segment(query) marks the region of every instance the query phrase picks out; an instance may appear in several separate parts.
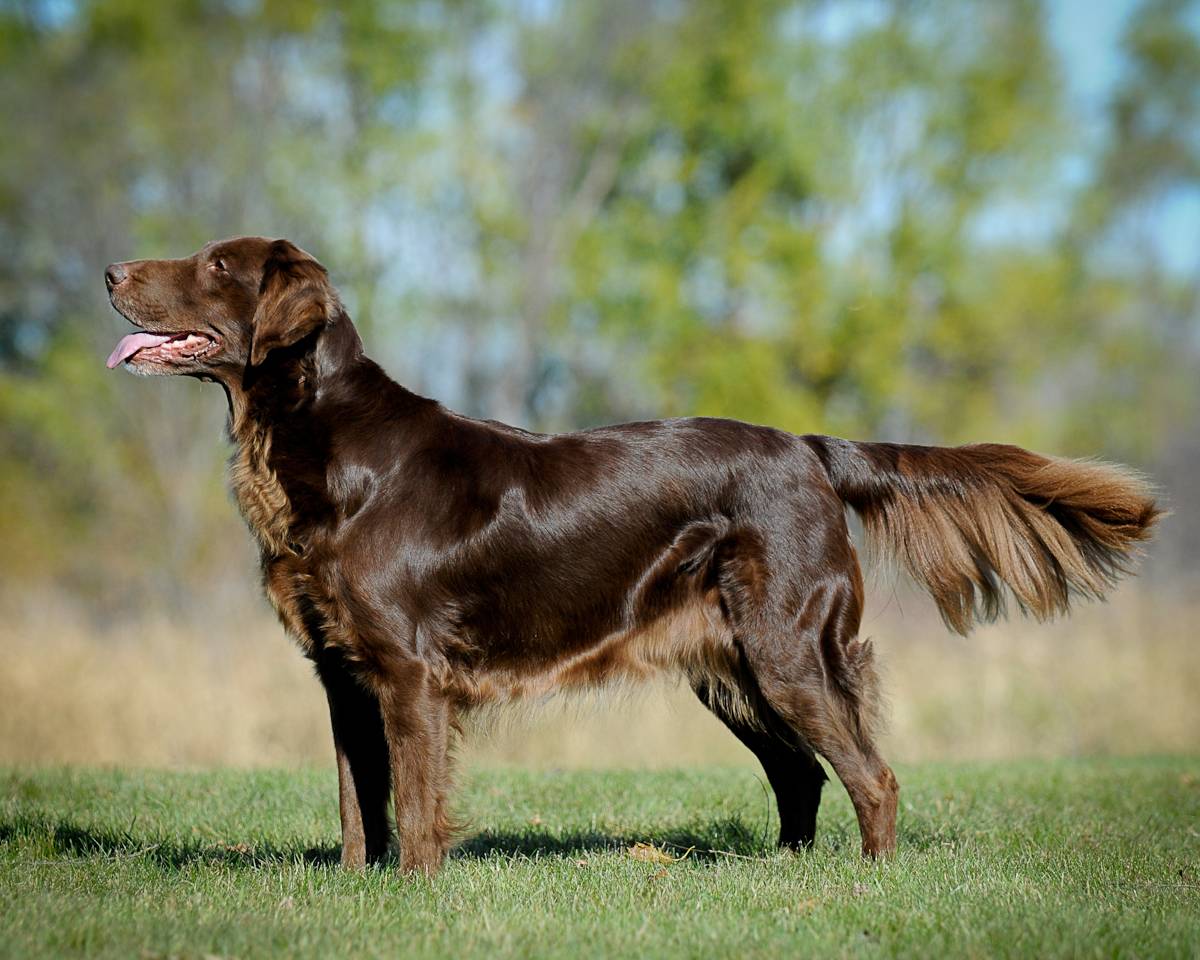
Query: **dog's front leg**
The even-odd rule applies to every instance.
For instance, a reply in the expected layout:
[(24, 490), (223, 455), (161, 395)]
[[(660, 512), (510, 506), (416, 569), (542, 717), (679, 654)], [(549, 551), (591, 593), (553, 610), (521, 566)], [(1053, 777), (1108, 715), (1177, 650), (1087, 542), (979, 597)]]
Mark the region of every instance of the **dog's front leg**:
[(449, 785), (449, 742), (451, 722), (451, 703), (432, 683), (423, 665), (413, 665), (412, 669), (391, 672), (379, 694), (390, 758), (396, 824), (403, 870), (433, 873), (440, 867), (450, 843), (451, 828), (446, 809), (446, 795)]
[(341, 865), (357, 869), (386, 857), (391, 833), (387, 816), (387, 803), (391, 780), (389, 754), (378, 698), (349, 672), (339, 658), (326, 656), (317, 661), (317, 671), (325, 688), (329, 705), (339, 780), (339, 805), (342, 833)]

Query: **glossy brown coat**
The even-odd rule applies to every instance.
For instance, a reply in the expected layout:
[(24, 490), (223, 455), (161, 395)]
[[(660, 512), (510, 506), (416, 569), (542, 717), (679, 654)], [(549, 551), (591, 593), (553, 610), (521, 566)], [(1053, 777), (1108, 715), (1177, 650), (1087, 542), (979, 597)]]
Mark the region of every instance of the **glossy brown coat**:
[(396, 384), (370, 359), (320, 264), (288, 242), (244, 237), (215, 244), (184, 260), (130, 262), (110, 268), (111, 301), (130, 321), (155, 333), (192, 334), (207, 346), (198, 357), (164, 347), (136, 353), (125, 362), (135, 371), (185, 374), (218, 381), (229, 396), (233, 493), (260, 546), (265, 590), (284, 625), (314, 664), (328, 695), (341, 788), (343, 863), (355, 867), (387, 854), (390, 792), (403, 868), (433, 870), (452, 839), (446, 806), (450, 745), (460, 713), (485, 703), (673, 671), (684, 675), (705, 704), (759, 757), (779, 800), (782, 845), (811, 844), (824, 772), (815, 755), (828, 759), (855, 803), (865, 854), (883, 854), (894, 848), (897, 783), (873, 744), (878, 699), (870, 645), (857, 639), (864, 587), (845, 517), (846, 504), (863, 514), (866, 529), (906, 561), (956, 630), (1000, 611), (1006, 583), (1024, 610), (1043, 616), (1063, 611), (1073, 593), (1099, 595), (1158, 516), (1141, 482), (1116, 468), (1052, 459), (998, 444), (948, 449), (858, 443), (706, 418), (631, 423), (551, 437), (461, 416)]

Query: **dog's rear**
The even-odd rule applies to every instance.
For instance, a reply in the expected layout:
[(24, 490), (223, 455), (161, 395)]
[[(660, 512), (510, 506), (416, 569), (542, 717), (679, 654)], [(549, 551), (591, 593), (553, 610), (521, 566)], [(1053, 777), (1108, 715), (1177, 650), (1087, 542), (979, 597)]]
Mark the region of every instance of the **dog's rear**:
[(986, 443), (949, 448), (881, 443), (860, 443), (813, 435), (805, 438), (821, 459), (839, 496), (861, 516), (868, 540), (900, 560), (918, 582), (927, 587), (948, 626), (965, 634), (975, 620), (991, 620), (1003, 612), (1007, 586), (1023, 611), (1041, 620), (1066, 612), (1073, 596), (1101, 598), (1123, 573), (1161, 515), (1146, 482), (1128, 469), (1102, 463), (1045, 457), (1014, 446)]

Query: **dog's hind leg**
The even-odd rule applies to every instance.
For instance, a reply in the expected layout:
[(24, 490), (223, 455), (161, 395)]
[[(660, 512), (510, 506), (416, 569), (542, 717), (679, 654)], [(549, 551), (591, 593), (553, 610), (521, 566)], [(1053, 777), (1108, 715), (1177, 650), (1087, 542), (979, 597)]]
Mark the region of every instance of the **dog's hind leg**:
[(757, 715), (753, 721), (743, 716), (726, 701), (721, 691), (705, 680), (693, 681), (693, 688), (700, 700), (758, 759), (775, 794), (780, 821), (779, 846), (796, 850), (809, 847), (814, 843), (817, 815), (822, 788), (828, 777), (814, 753), (755, 691), (738, 692), (736, 696)]
[(744, 654), (764, 698), (795, 732), (830, 762), (852, 800), (859, 824), (864, 855), (875, 857), (893, 852), (899, 784), (875, 746), (870, 722), (875, 711), (875, 682), (870, 645), (857, 640), (859, 605), (857, 598), (841, 585), (824, 585), (812, 590), (795, 623), (769, 626), (742, 639)]
[(745, 665), (764, 700), (800, 740), (829, 761), (850, 796), (859, 822), (864, 856), (878, 856), (893, 852), (899, 784), (875, 746), (872, 726), (877, 710), (877, 688), (871, 645), (857, 640), (862, 610), (862, 582), (856, 558), (840, 513), (823, 530), (809, 522), (806, 538), (747, 536), (720, 555), (719, 582), (722, 598)]

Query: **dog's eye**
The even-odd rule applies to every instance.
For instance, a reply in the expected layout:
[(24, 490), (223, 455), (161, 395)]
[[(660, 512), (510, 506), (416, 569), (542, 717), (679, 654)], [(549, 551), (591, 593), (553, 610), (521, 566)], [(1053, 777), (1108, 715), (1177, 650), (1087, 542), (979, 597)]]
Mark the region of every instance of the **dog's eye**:
[(215, 272), (226, 273), (227, 269), (225, 261), (219, 257), (212, 260), (209, 265)]

